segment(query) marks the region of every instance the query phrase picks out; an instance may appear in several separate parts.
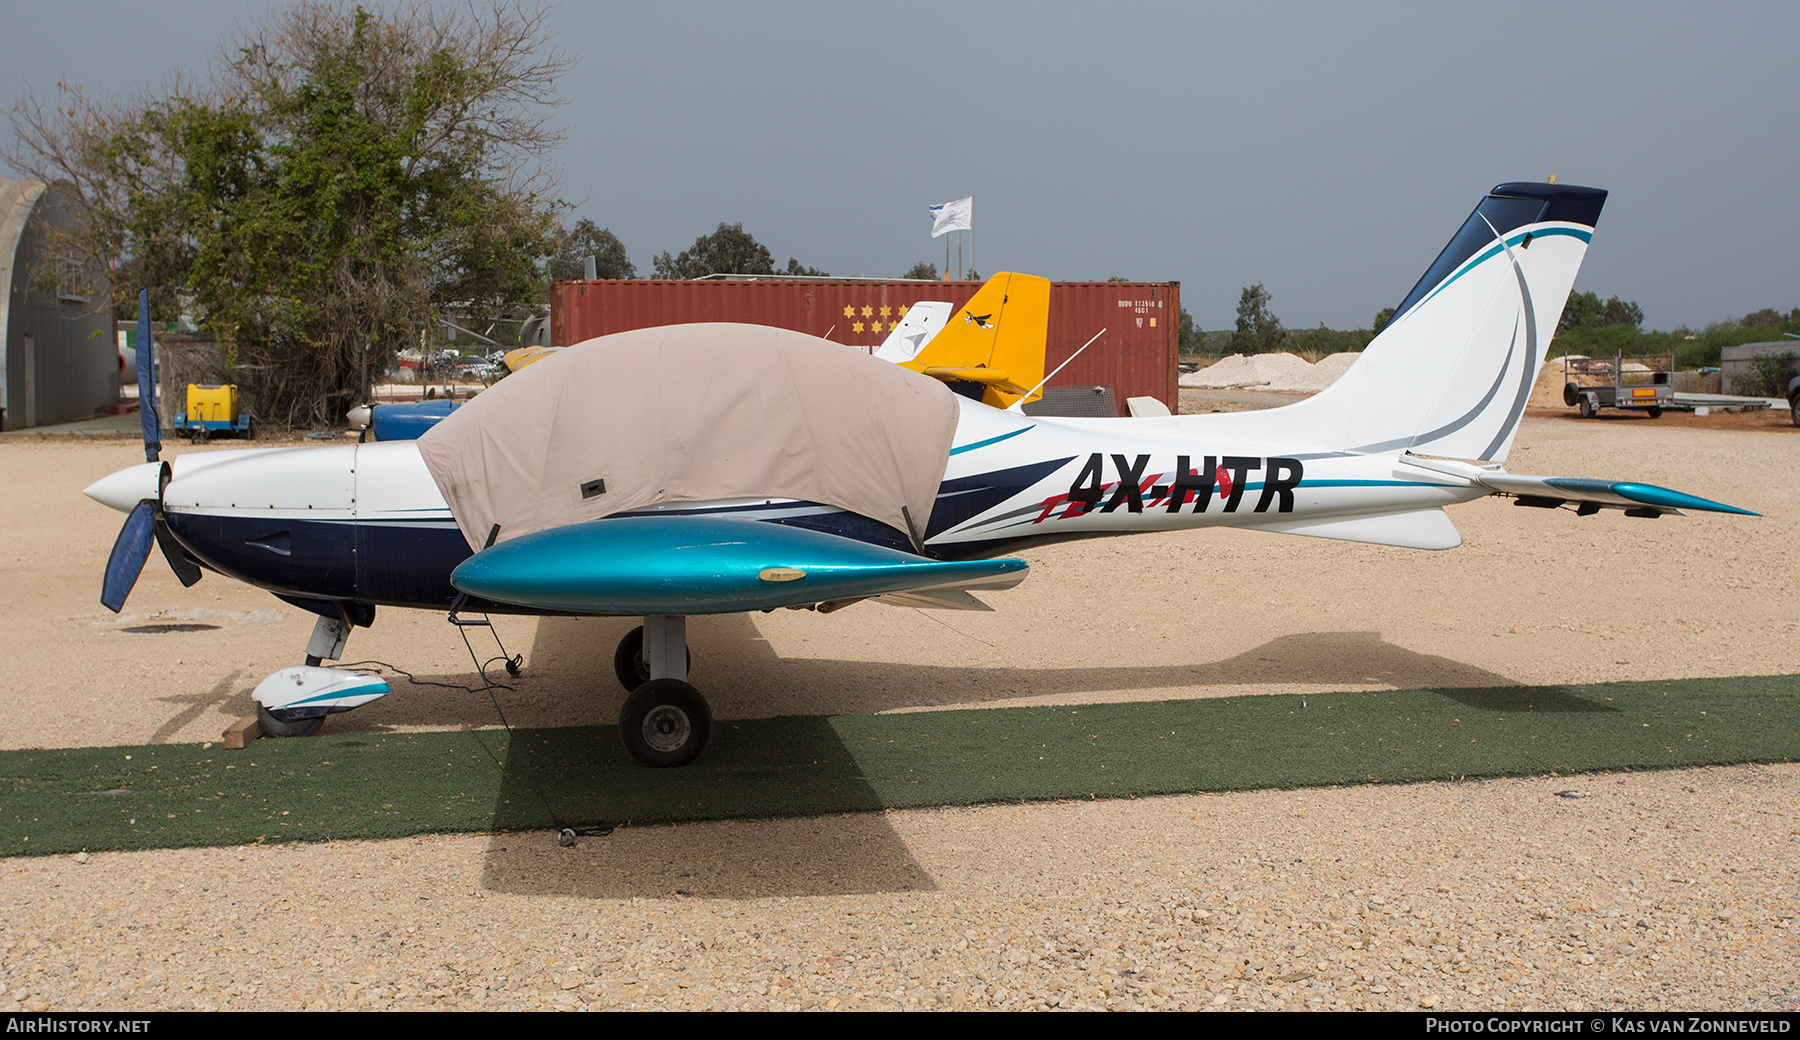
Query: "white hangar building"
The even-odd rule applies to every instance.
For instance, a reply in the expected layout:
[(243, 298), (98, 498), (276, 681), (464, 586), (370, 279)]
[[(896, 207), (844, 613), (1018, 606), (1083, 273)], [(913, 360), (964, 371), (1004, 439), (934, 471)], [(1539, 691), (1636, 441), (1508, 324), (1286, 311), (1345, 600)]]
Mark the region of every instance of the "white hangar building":
[(49, 222), (70, 219), (60, 193), (37, 180), (0, 178), (0, 284), (7, 291), (0, 299), (0, 430), (14, 430), (84, 418), (117, 401), (121, 376), (108, 286), (103, 283), (92, 297), (64, 286), (48, 292), (35, 287), (48, 259), (44, 229)]

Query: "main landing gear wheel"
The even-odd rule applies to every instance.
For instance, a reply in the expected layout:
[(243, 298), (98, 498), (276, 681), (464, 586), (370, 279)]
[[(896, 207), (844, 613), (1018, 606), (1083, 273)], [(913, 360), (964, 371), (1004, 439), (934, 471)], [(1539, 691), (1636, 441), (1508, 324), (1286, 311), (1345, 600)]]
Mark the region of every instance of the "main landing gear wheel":
[(702, 753), (710, 737), (712, 719), (709, 706), (697, 689), (682, 680), (663, 678), (644, 682), (628, 697), (620, 714), (619, 733), (626, 752), (640, 764), (651, 767), (678, 767), (690, 763)]
[(256, 712), (258, 723), (266, 735), (274, 737), (297, 737), (314, 735), (322, 728), (325, 718), (321, 716), (290, 721), (284, 721), (276, 718), (260, 703), (256, 703)]
[[(621, 686), (628, 692), (635, 691), (651, 678), (648, 664), (643, 655), (644, 637), (644, 627), (640, 626), (633, 629), (622, 638), (615, 651), (614, 663), (616, 676)], [(685, 648), (687, 655), (687, 668), (691, 670), (691, 648)]]

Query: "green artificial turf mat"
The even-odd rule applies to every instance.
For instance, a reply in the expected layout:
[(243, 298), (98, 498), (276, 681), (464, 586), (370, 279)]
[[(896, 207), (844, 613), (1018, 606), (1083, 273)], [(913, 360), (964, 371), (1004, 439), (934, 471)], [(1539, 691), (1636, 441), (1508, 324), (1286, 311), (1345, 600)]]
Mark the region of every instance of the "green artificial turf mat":
[(1800, 676), (1774, 676), (1565, 686), (1335, 693), (1214, 699), (718, 722), (704, 757), (685, 769), (643, 769), (627, 760), (612, 728), (345, 735), (258, 741), (245, 750), (168, 745), (0, 752), (0, 855), (362, 838), (548, 827), (550, 820), (534, 789), (533, 774), (562, 818), (573, 826), (781, 816), (948, 805), (1679, 767), (1800, 760)]

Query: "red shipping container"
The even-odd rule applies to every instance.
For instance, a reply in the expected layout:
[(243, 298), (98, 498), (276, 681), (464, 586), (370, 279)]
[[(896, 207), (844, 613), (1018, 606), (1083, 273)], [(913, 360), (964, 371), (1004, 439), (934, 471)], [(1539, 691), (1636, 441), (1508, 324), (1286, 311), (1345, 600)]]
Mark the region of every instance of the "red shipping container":
[[(923, 301), (947, 301), (960, 308), (983, 284), (971, 281), (947, 282), (761, 278), (749, 279), (571, 281), (554, 283), (551, 294), (551, 345), (569, 345), (599, 336), (652, 326), (697, 322), (737, 322), (777, 326), (872, 351), (877, 348), (913, 304)], [(1045, 372), (1052, 372), (1098, 333), (1105, 333), (1047, 383), (1067, 395), (1081, 388), (1107, 387), (1114, 414), (1123, 414), (1128, 397), (1151, 396), (1178, 411), (1179, 283), (1057, 282), (1052, 284)]]

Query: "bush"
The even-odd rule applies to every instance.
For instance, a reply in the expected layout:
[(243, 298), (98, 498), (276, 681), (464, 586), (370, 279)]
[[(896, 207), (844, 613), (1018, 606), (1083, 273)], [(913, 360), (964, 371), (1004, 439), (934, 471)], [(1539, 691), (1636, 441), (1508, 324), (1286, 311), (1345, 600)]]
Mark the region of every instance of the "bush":
[(1733, 377), (1733, 392), (1749, 396), (1779, 398), (1785, 397), (1787, 384), (1794, 373), (1795, 354), (1790, 351), (1777, 354), (1768, 354), (1749, 358), (1747, 370)]

